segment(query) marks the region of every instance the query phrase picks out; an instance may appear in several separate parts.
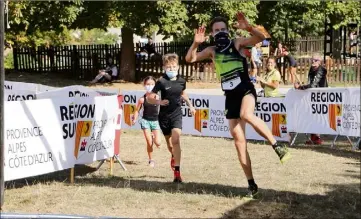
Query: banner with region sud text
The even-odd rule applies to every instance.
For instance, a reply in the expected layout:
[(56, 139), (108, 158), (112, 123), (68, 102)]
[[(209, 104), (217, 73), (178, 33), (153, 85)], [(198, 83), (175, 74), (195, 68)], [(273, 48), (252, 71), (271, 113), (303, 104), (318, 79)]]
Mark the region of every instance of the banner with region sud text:
[(36, 98), (36, 91), (26, 90), (13, 90), (5, 89), (4, 92), (4, 100), (7, 101), (18, 101), (35, 100)]
[[(183, 133), (188, 134), (206, 136), (231, 138), (228, 121), (225, 115), (225, 97), (218, 95), (206, 95), (188, 94), (193, 106), (196, 108), (196, 114), (193, 118), (186, 104), (183, 104)], [(257, 102), (255, 106), (255, 115), (262, 119), (267, 125), (272, 132), (275, 138), (279, 141), (289, 141), (289, 136), (287, 130), (286, 108), (283, 102), (283, 98), (257, 98)], [(264, 140), (254, 129), (253, 127), (247, 124), (246, 127), (246, 138), (254, 140)]]
[(285, 101), (287, 109), (287, 115), (289, 119), (289, 131), (300, 133), (311, 133), (335, 135), (350, 136), (360, 136), (360, 88), (312, 88), (314, 89), (302, 90), (290, 90), (287, 94)]
[[(182, 133), (186, 134), (215, 137), (222, 137), (231, 138), (228, 123), (224, 113), (225, 97), (221, 95), (211, 95), (188, 93), (188, 95), (192, 103), (196, 110), (196, 114), (193, 118), (189, 111), (189, 109), (184, 102), (182, 103), (183, 123), (183, 128)], [(255, 107), (255, 114), (265, 121), (275, 137), (279, 141), (289, 141), (287, 127), (286, 108), (283, 102), (283, 98), (259, 98)], [(133, 126), (134, 113), (136, 110), (137, 102), (145, 93), (145, 91), (122, 91), (123, 97), (123, 110), (124, 114), (122, 122), (122, 129), (141, 129), (138, 121), (137, 120)], [(258, 135), (251, 126), (246, 125), (246, 138), (256, 140), (264, 140), (264, 138)], [(141, 118), (142, 112), (139, 113), (139, 118)]]
[(114, 156), (114, 149), (115, 135), (119, 113), (119, 106), (117, 96), (106, 96), (108, 97), (66, 98), (45, 99), (30, 101), (14, 101), (5, 103), (5, 129), (4, 134), (5, 146), (4, 163), (5, 181), (19, 179), (49, 173), (74, 167), (75, 164), (87, 164), (97, 160), (108, 158)]

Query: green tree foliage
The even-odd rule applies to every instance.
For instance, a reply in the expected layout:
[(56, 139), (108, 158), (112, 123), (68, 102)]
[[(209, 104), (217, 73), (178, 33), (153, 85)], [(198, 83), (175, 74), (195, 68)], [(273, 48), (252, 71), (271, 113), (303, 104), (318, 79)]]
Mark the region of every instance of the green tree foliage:
[[(149, 36), (155, 31), (166, 36), (173, 36), (177, 39), (184, 39), (193, 40), (193, 30), (202, 24), (207, 25), (214, 16), (225, 16), (228, 20), (233, 34), (232, 24), (236, 21), (235, 15), (237, 11), (242, 11), (251, 23), (263, 25), (270, 33), (273, 39), (283, 39), (286, 34), (290, 39), (302, 36), (318, 35), (323, 33), (323, 26), (326, 14), (336, 29), (351, 22), (360, 22), (361, 6), (358, 1), (313, 1), (309, 0), (269, 1), (250, 1), (246, 0), (220, 1), (182, 1), (178, 0), (166, 1), (87, 1), (80, 0), (68, 1), (9, 1), (9, 17), (10, 29), (6, 30), (7, 41), (30, 45), (63, 44), (71, 42), (70, 29), (91, 29), (96, 28), (105, 30), (109, 26), (122, 28), (122, 51), (120, 72), (124, 79), (135, 81), (134, 64), (133, 34)], [(99, 31), (84, 31), (85, 42), (96, 43), (100, 41), (91, 40), (92, 36), (98, 36)], [(112, 35), (101, 42), (113, 41)]]
[(99, 29), (95, 28), (93, 29), (89, 29), (91, 30), (86, 29), (71, 31), (71, 35), (72, 41), (71, 39), (70, 44), (75, 45), (82, 45), (103, 44), (115, 44), (119, 38), (120, 37), (116, 34), (112, 34), (107, 32), (102, 29)]
[(213, 17), (217, 16), (221, 16), (226, 18), (229, 22), (228, 24), (232, 33), (236, 33), (236, 30), (232, 27), (236, 20), (235, 14), (239, 11), (243, 12), (251, 24), (254, 24), (258, 14), (257, 11), (257, 6), (259, 3), (259, 1), (246, 1), (243, 0), (239, 1), (210, 1), (206, 2), (202, 1), (189, 1), (183, 2), (187, 10), (188, 20), (186, 27), (180, 35), (176, 35), (177, 39), (182, 40), (193, 40), (194, 30), (200, 26), (204, 24), (207, 28), (207, 32), (210, 33), (211, 31), (208, 25)]
[(45, 44), (50, 41), (54, 44), (67, 42), (66, 35), (68, 34), (67, 29), (76, 20), (79, 13), (83, 10), (81, 2), (71, 1), (9, 1), (8, 6), (9, 10), (8, 11), (10, 28), (6, 29), (6, 38), (9, 43), (19, 43), (23, 45), (38, 45)]
[(259, 16), (256, 22), (265, 26), (266, 29), (269, 30), (273, 38), (277, 40), (284, 40), (287, 34), (287, 39), (293, 39), (298, 37), (323, 35), (324, 31), (324, 25), (325, 19), (329, 19), (335, 29), (353, 22), (360, 23), (361, 21), (361, 6), (359, 1), (323, 1), (301, 0), (290, 0), (288, 1), (263, 1), (258, 5)]

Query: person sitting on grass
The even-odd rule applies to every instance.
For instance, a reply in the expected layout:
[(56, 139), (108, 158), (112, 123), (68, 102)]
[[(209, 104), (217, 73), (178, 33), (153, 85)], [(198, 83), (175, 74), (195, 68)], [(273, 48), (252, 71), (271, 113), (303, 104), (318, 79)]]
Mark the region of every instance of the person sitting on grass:
[(90, 82), (90, 84), (101, 83), (110, 82), (117, 79), (118, 77), (118, 70), (116, 65), (114, 63), (113, 65), (113, 60), (110, 56), (107, 60), (107, 66), (105, 69), (99, 70), (99, 74)]

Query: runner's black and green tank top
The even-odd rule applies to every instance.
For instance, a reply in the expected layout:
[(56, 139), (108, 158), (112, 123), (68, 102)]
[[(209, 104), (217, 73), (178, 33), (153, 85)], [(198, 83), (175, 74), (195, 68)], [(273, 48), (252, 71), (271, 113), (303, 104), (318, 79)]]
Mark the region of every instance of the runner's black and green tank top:
[(215, 53), (214, 62), (217, 76), (221, 79), (222, 87), (224, 91), (232, 90), (238, 86), (242, 86), (242, 84), (246, 84), (251, 82), (248, 72), (248, 64), (246, 58), (242, 56), (236, 48), (233, 41), (230, 41), (230, 45), (223, 49), (217, 48), (216, 46)]
[(248, 72), (248, 64), (246, 58), (242, 56), (236, 48), (233, 41), (230, 41), (229, 46), (222, 48), (218, 48), (216, 47), (215, 51), (214, 62), (216, 70), (217, 76), (221, 79), (222, 89), (225, 94), (225, 113), (227, 119), (240, 119), (240, 113), (243, 97), (249, 94), (252, 94), (256, 101), (257, 97), (255, 88), (253, 84), (250, 79)]

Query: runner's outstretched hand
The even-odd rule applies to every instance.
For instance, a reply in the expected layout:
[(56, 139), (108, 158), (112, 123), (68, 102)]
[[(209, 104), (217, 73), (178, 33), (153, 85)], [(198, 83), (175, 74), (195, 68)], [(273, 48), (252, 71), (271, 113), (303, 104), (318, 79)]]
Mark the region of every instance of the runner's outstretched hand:
[(233, 26), (239, 29), (241, 29), (245, 30), (250, 27), (250, 24), (249, 23), (243, 14), (244, 13), (238, 12), (236, 16), (237, 16), (237, 23)]
[(194, 43), (199, 44), (203, 43), (206, 39), (205, 34), (205, 28), (203, 25), (197, 29), (194, 30)]

